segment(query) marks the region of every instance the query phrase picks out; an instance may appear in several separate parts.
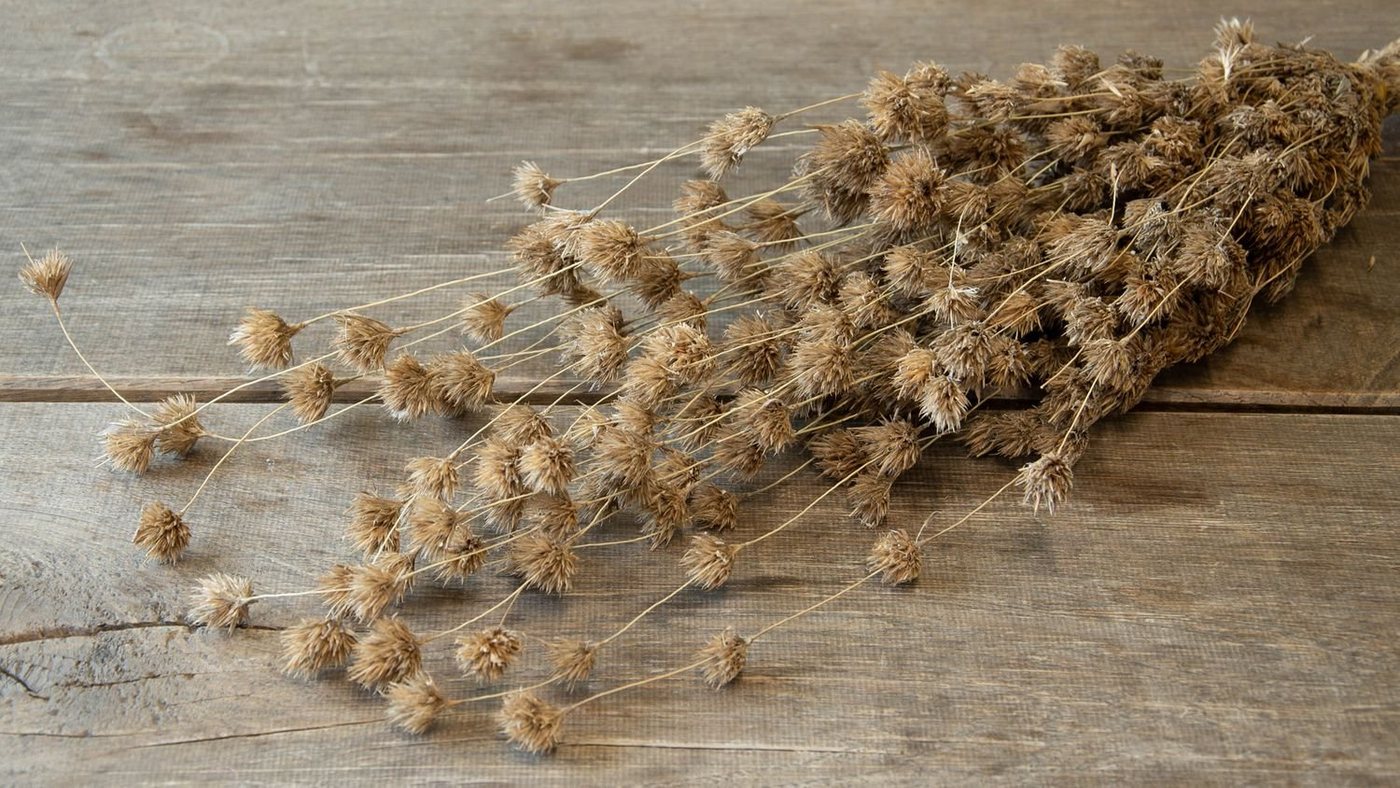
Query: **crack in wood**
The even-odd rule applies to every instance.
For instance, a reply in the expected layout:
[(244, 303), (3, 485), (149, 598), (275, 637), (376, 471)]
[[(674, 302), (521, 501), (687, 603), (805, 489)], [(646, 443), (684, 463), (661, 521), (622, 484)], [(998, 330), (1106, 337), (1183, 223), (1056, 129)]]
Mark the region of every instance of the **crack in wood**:
[[(200, 628), (183, 621), (148, 621), (144, 622), (122, 622), (81, 627), (74, 626), (50, 627), (11, 633), (0, 634), (0, 646), (12, 645), (50, 640), (84, 637), (91, 637), (107, 633), (139, 629), (160, 628), (164, 627), (179, 628), (192, 632)], [(249, 624), (239, 628), (249, 630), (280, 631), (284, 628), (265, 625)]]

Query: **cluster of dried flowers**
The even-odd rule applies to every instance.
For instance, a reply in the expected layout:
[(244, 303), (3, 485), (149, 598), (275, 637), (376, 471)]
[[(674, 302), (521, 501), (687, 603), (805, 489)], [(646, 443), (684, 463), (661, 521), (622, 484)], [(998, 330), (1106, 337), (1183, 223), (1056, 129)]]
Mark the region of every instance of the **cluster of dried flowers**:
[[(486, 273), (292, 324), (266, 310), (251, 310), (230, 337), (244, 360), (282, 383), (287, 406), (304, 425), (326, 420), (337, 389), (357, 377), (378, 376), (376, 399), (396, 421), (489, 411), (488, 422), (449, 453), (408, 460), (397, 495), (358, 494), (351, 505), (347, 537), (361, 558), (329, 568), (313, 590), (258, 596), (246, 579), (216, 573), (199, 584), (191, 617), (208, 627), (238, 627), (256, 600), (316, 596), (325, 609), (284, 631), (285, 670), (304, 677), (344, 666), (347, 678), (384, 696), (392, 724), (417, 734), (461, 704), (500, 698), (501, 731), (516, 745), (538, 753), (555, 747), (565, 715), (602, 697), (692, 670), (718, 688), (740, 675), (752, 643), (767, 632), (874, 579), (897, 585), (918, 579), (926, 544), (973, 514), (933, 533), (883, 530), (865, 558), (867, 574), (821, 602), (745, 637), (726, 628), (679, 668), (557, 706), (540, 696), (547, 685), (564, 691), (588, 679), (606, 646), (682, 590), (723, 587), (746, 554), (802, 517), (817, 501), (767, 532), (733, 538), (743, 497), (725, 484), (754, 478), (772, 455), (803, 447), (833, 485), (816, 500), (843, 491), (858, 522), (881, 529), (894, 483), (942, 435), (958, 436), (974, 453), (1025, 459), (1013, 481), (1030, 506), (1053, 508), (1066, 498), (1093, 423), (1135, 405), (1161, 369), (1208, 355), (1233, 339), (1255, 298), (1278, 299), (1290, 290), (1305, 259), (1366, 205), (1368, 160), (1380, 151), (1380, 123), (1400, 102), (1400, 41), (1350, 64), (1307, 46), (1258, 44), (1249, 25), (1231, 21), (1218, 28), (1215, 51), (1182, 79), (1167, 79), (1160, 60), (1130, 52), (1109, 65), (1082, 47), (1062, 47), (1046, 65), (1025, 64), (1006, 82), (921, 62), (902, 75), (882, 71), (864, 92), (776, 116), (749, 106), (714, 123), (702, 139), (654, 162), (599, 175), (651, 170), (666, 160), (697, 154), (708, 177), (683, 184), (672, 220), (642, 230), (601, 213), (556, 207), (562, 180), (529, 163), (517, 169), (514, 194), (539, 217), (508, 242), (520, 285), (492, 295), (475, 294), (449, 316), (396, 328), (359, 312), (484, 277)], [(525, 593), (568, 594), (596, 526), (622, 512), (641, 522), (641, 540), (658, 549), (685, 533), (680, 585), (605, 638), (557, 640), (549, 647), (553, 676), (525, 689), (449, 698), (422, 666), (428, 645), (449, 638), (462, 671), (482, 683), (499, 681), (525, 648), (521, 632), (479, 622)], [(178, 396), (114, 425), (105, 437), (107, 457), (117, 468), (142, 473), (157, 453), (183, 456), (202, 438), (245, 444), (263, 421), (237, 439), (208, 432), (199, 420), (206, 406)], [(449, 631), (417, 633), (393, 612), (420, 582), (460, 583), (494, 557), (520, 582), (508, 597)], [(742, 198), (729, 196), (720, 181), (752, 150), (777, 136), (813, 136), (787, 182)], [(546, 408), (496, 398), (493, 387), (501, 368), (550, 352), (563, 354), (562, 375), (581, 381)], [(175, 562), (191, 539), (184, 516), (193, 498), (180, 509), (152, 502), (141, 512), (134, 542), (156, 559)], [(57, 309), (70, 264), (57, 252), (27, 266), (22, 278)], [(521, 290), (561, 299), (568, 308), (534, 326), (509, 327)], [(332, 349), (294, 365), (293, 340), (304, 327), (326, 319), (339, 323)], [(858, 98), (865, 115), (836, 123), (781, 129), (809, 109)], [(475, 345), (424, 358), (408, 348), (458, 327)], [(543, 324), (549, 333), (522, 351), (488, 356), (484, 351)], [(566, 413), (557, 406), (584, 384), (604, 392), (597, 404)], [(1018, 407), (980, 409), (1007, 394)]]

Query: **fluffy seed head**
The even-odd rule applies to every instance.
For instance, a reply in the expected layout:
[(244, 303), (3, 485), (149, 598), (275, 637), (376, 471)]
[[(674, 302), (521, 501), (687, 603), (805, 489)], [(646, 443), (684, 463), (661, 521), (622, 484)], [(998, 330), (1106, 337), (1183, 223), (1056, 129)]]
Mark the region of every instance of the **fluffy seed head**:
[(368, 633), (355, 644), (346, 677), (367, 689), (375, 689), (410, 678), (420, 671), (422, 662), (421, 642), (408, 626), (396, 617), (387, 617), (376, 620)]
[(427, 365), (431, 380), (432, 393), (438, 407), (445, 413), (456, 414), (476, 412), (483, 408), (491, 398), (495, 380), (495, 372), (484, 365), (468, 350), (460, 350), (449, 353), (440, 354), (430, 359)]
[(1071, 462), (1065, 457), (1055, 452), (1050, 452), (1023, 466), (1020, 470), (1017, 480), (1024, 493), (1025, 503), (1037, 511), (1043, 506), (1052, 513), (1057, 505), (1066, 498), (1073, 484), (1073, 472)]
[(118, 469), (138, 474), (144, 473), (149, 467), (154, 455), (158, 431), (150, 426), (138, 421), (128, 419), (111, 424), (102, 435), (106, 462)]
[(232, 629), (246, 622), (248, 615), (248, 607), (252, 600), (253, 592), (251, 581), (246, 578), (222, 573), (214, 573), (200, 580), (191, 593), (191, 608), (188, 614), (189, 621), (194, 625), (215, 628)]
[(706, 482), (699, 485), (689, 494), (689, 510), (692, 520), (696, 527), (716, 531), (725, 531), (737, 526), (739, 500), (733, 493), (714, 484)]
[(399, 538), (396, 526), (404, 503), (399, 500), (380, 496), (368, 491), (361, 491), (356, 496), (349, 509), (350, 516), (346, 536), (353, 545), (367, 556), (372, 556), (384, 551), (398, 551)]
[(919, 546), (904, 529), (895, 529), (885, 533), (876, 540), (867, 559), (867, 565), (871, 572), (877, 571), (881, 573), (881, 580), (887, 584), (896, 585), (910, 583), (919, 577), (922, 564), (922, 556)]
[(718, 180), (739, 164), (746, 153), (766, 139), (771, 132), (776, 118), (758, 108), (750, 106), (719, 119), (710, 126), (701, 155), (701, 165), (712, 178)]
[(516, 306), (504, 304), (496, 298), (482, 293), (472, 293), (467, 297), (461, 319), (462, 331), (481, 343), (496, 342), (504, 336), (505, 322)]
[(389, 346), (402, 332), (394, 329), (381, 321), (353, 313), (346, 313), (335, 316), (339, 329), (333, 341), (337, 356), (342, 362), (361, 372), (368, 373), (382, 369)]
[(386, 718), (394, 726), (408, 733), (417, 735), (426, 732), (432, 725), (440, 714), (450, 706), (428, 674), (421, 672), (404, 680), (391, 684), (385, 692), (388, 703)]
[(270, 309), (249, 308), (239, 324), (229, 336), (228, 345), (237, 347), (241, 358), (253, 368), (283, 369), (293, 360), (292, 338), (303, 328), (303, 324), (289, 324)]
[(940, 188), (946, 179), (944, 171), (938, 167), (931, 152), (924, 148), (916, 148), (898, 155), (870, 190), (870, 212), (872, 217), (888, 225), (894, 233), (904, 235), (925, 232), (935, 224), (943, 207), (943, 194)]
[(330, 407), (337, 384), (331, 369), (318, 362), (313, 362), (294, 369), (281, 378), (281, 385), (284, 394), (298, 420), (303, 424), (314, 422), (324, 417)]
[(554, 670), (553, 678), (568, 687), (573, 687), (586, 680), (595, 666), (599, 643), (577, 639), (563, 639), (549, 644), (549, 657)]
[(577, 553), (567, 541), (550, 537), (543, 534), (533, 534), (514, 541), (510, 547), (509, 560), (513, 573), (522, 578), (524, 586), (551, 594), (562, 594), (570, 588), (578, 567)]
[(324, 670), (344, 665), (349, 658), (357, 639), (355, 633), (338, 617), (324, 618), (305, 618), (282, 632), (280, 637), (283, 655), (282, 671), (296, 677), (310, 677)]
[(942, 68), (930, 63), (917, 64), (903, 77), (884, 70), (873, 78), (862, 101), (869, 112), (870, 122), (876, 133), (884, 140), (905, 140), (917, 142), (930, 142), (943, 135), (948, 123), (948, 113), (943, 98), (952, 82)]
[(406, 481), (405, 488), (412, 496), (428, 496), (450, 501), (458, 488), (459, 480), (455, 462), (452, 458), (420, 457), (412, 459), (405, 465)]
[(348, 611), (361, 621), (368, 622), (379, 618), (387, 607), (401, 600), (411, 583), (412, 557), (395, 553), (380, 556), (375, 562), (353, 567), (348, 577), (348, 590), (345, 595), (345, 601)]
[(541, 754), (553, 751), (559, 742), (559, 735), (565, 712), (549, 704), (530, 691), (522, 691), (508, 696), (504, 701), (499, 717), (500, 730), (514, 746), (527, 752)]
[(725, 584), (732, 573), (735, 558), (740, 546), (729, 544), (711, 534), (703, 533), (693, 536), (690, 545), (682, 557), (681, 562), (687, 572), (692, 584), (705, 590), (712, 590)]
[(395, 418), (402, 421), (420, 418), (437, 409), (436, 391), (429, 369), (412, 353), (405, 352), (400, 354), (388, 366), (378, 393), (385, 408)]
[(716, 689), (723, 687), (736, 679), (745, 667), (749, 644), (748, 640), (737, 635), (732, 628), (726, 628), (724, 631), (712, 637), (697, 655), (703, 661), (699, 668), (706, 683)]
[(551, 177), (534, 162), (524, 161), (513, 170), (512, 191), (521, 204), (528, 209), (543, 211), (551, 202), (555, 189), (563, 182)]
[(133, 541), (136, 546), (146, 551), (148, 556), (163, 563), (175, 563), (190, 541), (190, 529), (181, 516), (162, 502), (156, 501), (145, 504), (142, 509)]
[(487, 683), (500, 678), (524, 647), (521, 634), (496, 626), (456, 638), (456, 658), (463, 671), (474, 676), (480, 683)]
[(645, 252), (645, 242), (632, 227), (618, 220), (596, 220), (585, 225), (578, 233), (579, 257), (590, 271), (605, 283), (622, 283), (634, 278), (641, 266)]
[(56, 303), (64, 288), (72, 268), (72, 261), (62, 252), (55, 248), (36, 261), (32, 260), (20, 270), (19, 277), (29, 291)]
[(565, 494), (569, 483), (574, 475), (573, 451), (563, 439), (545, 436), (528, 445), (522, 452), (519, 463), (522, 479), (532, 491), (559, 495)]

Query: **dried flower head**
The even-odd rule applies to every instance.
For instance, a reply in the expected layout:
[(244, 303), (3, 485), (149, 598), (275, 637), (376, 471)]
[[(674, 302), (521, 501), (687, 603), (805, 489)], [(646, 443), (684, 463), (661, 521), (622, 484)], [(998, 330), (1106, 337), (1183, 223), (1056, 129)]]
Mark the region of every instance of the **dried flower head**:
[(455, 461), (450, 457), (418, 457), (410, 460), (405, 466), (406, 480), (405, 487), (411, 496), (428, 496), (450, 501), (458, 488), (459, 478)]
[(1020, 470), (1017, 480), (1024, 492), (1025, 502), (1037, 511), (1043, 506), (1049, 511), (1053, 513), (1055, 506), (1064, 500), (1073, 484), (1073, 475), (1072, 464), (1067, 458), (1056, 452), (1050, 452), (1023, 466)]
[(606, 283), (623, 283), (635, 277), (642, 263), (645, 252), (645, 241), (632, 227), (621, 221), (608, 219), (590, 222), (578, 231), (578, 255), (590, 272)]
[(735, 494), (709, 482), (698, 485), (689, 495), (689, 512), (696, 527), (716, 531), (724, 531), (737, 527), (738, 517), (738, 499)]
[(937, 165), (929, 149), (920, 147), (905, 152), (896, 157), (870, 190), (870, 213), (873, 218), (887, 224), (894, 233), (901, 235), (911, 235), (925, 232), (937, 222), (943, 207), (944, 194), (941, 188), (946, 180), (946, 173)]
[(190, 540), (190, 530), (180, 514), (161, 502), (157, 501), (145, 504), (142, 509), (132, 543), (146, 551), (148, 556), (164, 563), (173, 563), (180, 557)]
[(408, 733), (417, 735), (426, 732), (433, 724), (439, 715), (452, 705), (437, 688), (431, 677), (426, 673), (420, 672), (404, 680), (393, 683), (384, 691), (389, 704), (385, 714), (390, 724)]
[(517, 307), (505, 304), (495, 297), (480, 292), (470, 294), (464, 303), (461, 321), (462, 331), (479, 342), (488, 343), (499, 341), (504, 335), (505, 321)]
[(248, 615), (248, 608), (253, 596), (252, 582), (246, 578), (218, 572), (201, 579), (191, 594), (191, 608), (187, 616), (191, 624), (206, 627), (232, 629), (246, 622)]
[(459, 350), (431, 357), (427, 365), (431, 380), (432, 394), (439, 409), (446, 414), (461, 414), (479, 411), (490, 401), (495, 383), (495, 372), (484, 365), (468, 350)]
[(767, 138), (775, 122), (775, 118), (757, 107), (750, 106), (727, 115), (711, 124), (701, 155), (701, 165), (712, 178), (718, 180), (740, 163), (744, 155)]
[(600, 644), (596, 642), (577, 639), (562, 639), (549, 644), (549, 655), (553, 670), (553, 678), (567, 687), (574, 687), (586, 680), (594, 668)]
[(292, 338), (303, 328), (304, 324), (288, 324), (272, 310), (249, 308), (240, 323), (229, 336), (228, 345), (238, 347), (240, 356), (246, 363), (255, 368), (283, 369), (293, 360)]
[(66, 284), (72, 268), (72, 261), (62, 252), (54, 248), (37, 261), (31, 260), (19, 271), (19, 277), (29, 291), (46, 298), (56, 304)]
[(357, 641), (355, 633), (338, 617), (323, 618), (305, 618), (284, 630), (280, 637), (283, 655), (282, 672), (295, 677), (310, 677), (323, 670), (342, 666), (346, 663)]
[(387, 607), (398, 602), (407, 591), (411, 581), (412, 557), (397, 553), (380, 555), (374, 562), (353, 567), (348, 577), (348, 589), (345, 595), (346, 609), (362, 622), (377, 620)]
[(542, 211), (551, 204), (554, 191), (563, 181), (551, 177), (534, 162), (524, 161), (513, 170), (513, 193), (523, 206), (529, 209)]
[(919, 546), (906, 530), (896, 529), (882, 534), (875, 542), (867, 559), (867, 565), (872, 572), (880, 572), (882, 582), (893, 585), (911, 583), (919, 577), (922, 565), (922, 554)]
[(439, 408), (435, 385), (429, 369), (412, 353), (405, 352), (399, 354), (385, 370), (384, 378), (378, 390), (379, 397), (385, 408), (394, 418), (402, 421), (420, 418)]
[(540, 533), (523, 537), (512, 543), (509, 554), (509, 560), (513, 573), (522, 578), (523, 585), (551, 594), (562, 594), (570, 588), (578, 567), (577, 553), (568, 541)]
[(374, 622), (369, 632), (353, 646), (351, 662), (347, 672), (348, 678), (366, 689), (375, 689), (410, 678), (420, 671), (422, 663), (421, 641), (406, 624), (396, 617), (385, 617)]
[(501, 677), (523, 648), (523, 638), (519, 633), (497, 626), (460, 636), (456, 640), (456, 658), (463, 671), (476, 677), (478, 681), (484, 683), (497, 680)]
[(310, 362), (293, 369), (281, 378), (281, 386), (284, 394), (298, 420), (304, 424), (315, 422), (325, 416), (332, 402), (337, 382), (331, 369), (318, 362)]
[(157, 430), (156, 441), (156, 448), (164, 453), (179, 456), (185, 456), (193, 449), (198, 439), (208, 434), (196, 414), (197, 404), (192, 395), (180, 393), (169, 397), (161, 401), (153, 411), (152, 420)]
[(368, 491), (360, 491), (349, 508), (350, 518), (347, 528), (347, 538), (356, 548), (368, 556), (372, 556), (386, 550), (397, 551), (399, 544), (397, 525), (404, 503), (398, 499), (383, 497)]
[(889, 71), (882, 71), (873, 78), (862, 100), (869, 112), (871, 125), (880, 137), (887, 140), (905, 140), (917, 142), (931, 142), (943, 134), (948, 124), (948, 114), (943, 97), (952, 83), (945, 70), (933, 63), (919, 63), (902, 77)]
[(414, 545), (423, 549), (426, 555), (433, 560), (439, 558), (448, 544), (458, 533), (459, 528), (469, 528), (458, 511), (449, 504), (440, 499), (429, 497), (415, 498), (408, 519), (409, 532)]
[(726, 628), (724, 631), (712, 637), (697, 655), (703, 661), (699, 668), (706, 683), (716, 689), (723, 687), (736, 679), (745, 667), (749, 644), (748, 640), (737, 635), (732, 628)]
[(574, 474), (573, 451), (565, 440), (545, 435), (525, 447), (520, 456), (519, 464), (522, 480), (533, 491), (558, 495), (564, 495)]
[(351, 585), (356, 571), (354, 566), (343, 564), (334, 564), (317, 579), (316, 591), (322, 598), (328, 610), (334, 617), (339, 618), (349, 613), (352, 606), (350, 595)]
[(692, 584), (705, 590), (712, 590), (725, 584), (732, 573), (735, 558), (739, 550), (739, 545), (729, 544), (711, 534), (701, 533), (692, 537), (691, 543), (680, 561), (686, 570)]
[(495, 419), (494, 434), (511, 443), (522, 447), (551, 435), (552, 428), (547, 418), (539, 411), (533, 407), (525, 404), (512, 404), (502, 409)]
[(159, 431), (139, 421), (127, 419), (114, 423), (107, 428), (102, 435), (104, 445), (105, 461), (118, 469), (138, 474), (146, 472), (154, 456)]
[(522, 691), (510, 695), (505, 699), (499, 717), (501, 731), (514, 746), (527, 752), (541, 754), (553, 751), (558, 746), (560, 729), (564, 718), (564, 712), (558, 708), (549, 704), (530, 691)]
[(378, 320), (353, 313), (335, 315), (339, 328), (333, 342), (338, 357), (343, 363), (361, 372), (369, 373), (382, 369), (390, 343), (403, 333)]

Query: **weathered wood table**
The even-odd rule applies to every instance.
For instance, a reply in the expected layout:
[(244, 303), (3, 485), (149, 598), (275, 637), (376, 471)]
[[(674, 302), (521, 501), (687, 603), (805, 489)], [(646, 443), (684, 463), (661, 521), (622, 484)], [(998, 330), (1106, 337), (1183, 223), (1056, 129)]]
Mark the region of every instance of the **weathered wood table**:
[[(128, 542), (142, 501), (186, 496), (216, 456), (213, 446), (138, 480), (95, 466), (96, 432), (122, 414), (71, 355), (44, 307), (11, 281), (0, 294), (0, 772), (5, 783), (522, 781), (773, 782), (1075, 781), (1385, 783), (1400, 780), (1400, 349), (1400, 169), (1393, 118), (1369, 209), (1310, 263), (1293, 296), (1256, 314), (1235, 345), (1207, 363), (1168, 373), (1136, 413), (1104, 423), (1079, 471), (1074, 501), (1053, 519), (1005, 503), (940, 542), (915, 588), (867, 588), (761, 643), (741, 681), (718, 693), (683, 675), (580, 712), (553, 758), (523, 757), (499, 741), (484, 707), (453, 718), (420, 740), (387, 729), (379, 705), (340, 681), (294, 682), (276, 673), (278, 630), (313, 606), (292, 600), (256, 608), (253, 627), (226, 636), (182, 624), (187, 585), (214, 569), (251, 575), (264, 590), (296, 590), (348, 551), (340, 539), (343, 506), (360, 485), (392, 485), (404, 458), (457, 442), (465, 426), (441, 419), (394, 431), (373, 408), (236, 455), (190, 515), (197, 534), (185, 561), (173, 568), (145, 563)], [(483, 200), (505, 189), (512, 164), (529, 157), (560, 173), (584, 173), (649, 158), (695, 136), (706, 121), (747, 103), (779, 110), (859, 89), (872, 71), (925, 58), (1001, 76), (1068, 40), (1110, 53), (1130, 46), (1186, 68), (1207, 52), (1218, 5), (1206, 2), (756, 3), (481, 3), (154, 3), (2, 4), (0, 13), (0, 250), (15, 269), (20, 247), (63, 246), (78, 263), (64, 301), (75, 338), (132, 398), (147, 402), (183, 389), (207, 399), (243, 374), (224, 338), (246, 304), (305, 316), (504, 264), (500, 242), (524, 220), (512, 204)], [(776, 554), (746, 567), (722, 595), (681, 595), (601, 665), (595, 688), (666, 670), (726, 623), (748, 630), (816, 601), (849, 579), (870, 535), (850, 524), (833, 498)], [(584, 634), (612, 627), (676, 582), (675, 561), (621, 545), (565, 600), (525, 598), (520, 609), (536, 634)], [(1303, 38), (1351, 57), (1400, 34), (1392, 4), (1288, 2), (1250, 7), (1264, 39)], [(896, 492), (892, 523), (914, 525), (930, 511), (963, 512), (1001, 484), (1012, 467), (939, 446)], [(423, 591), (413, 610), (425, 627), (441, 626), (509, 586), (490, 578), (466, 591)], [(821, 482), (804, 471), (747, 513), (755, 530), (810, 500)], [(209, 420), (235, 434), (268, 410), (274, 389), (256, 385)], [(624, 212), (661, 211), (688, 167), (677, 164), (627, 197)], [(428, 320), (456, 305), (450, 295), (386, 308), (396, 322)], [(746, 169), (777, 178), (797, 146), (774, 145)], [(469, 691), (443, 652), (428, 660), (456, 695)], [(530, 682), (547, 670), (533, 645), (514, 681)], [(545, 362), (502, 381), (502, 392), (523, 391)], [(574, 192), (586, 205), (607, 183)]]

